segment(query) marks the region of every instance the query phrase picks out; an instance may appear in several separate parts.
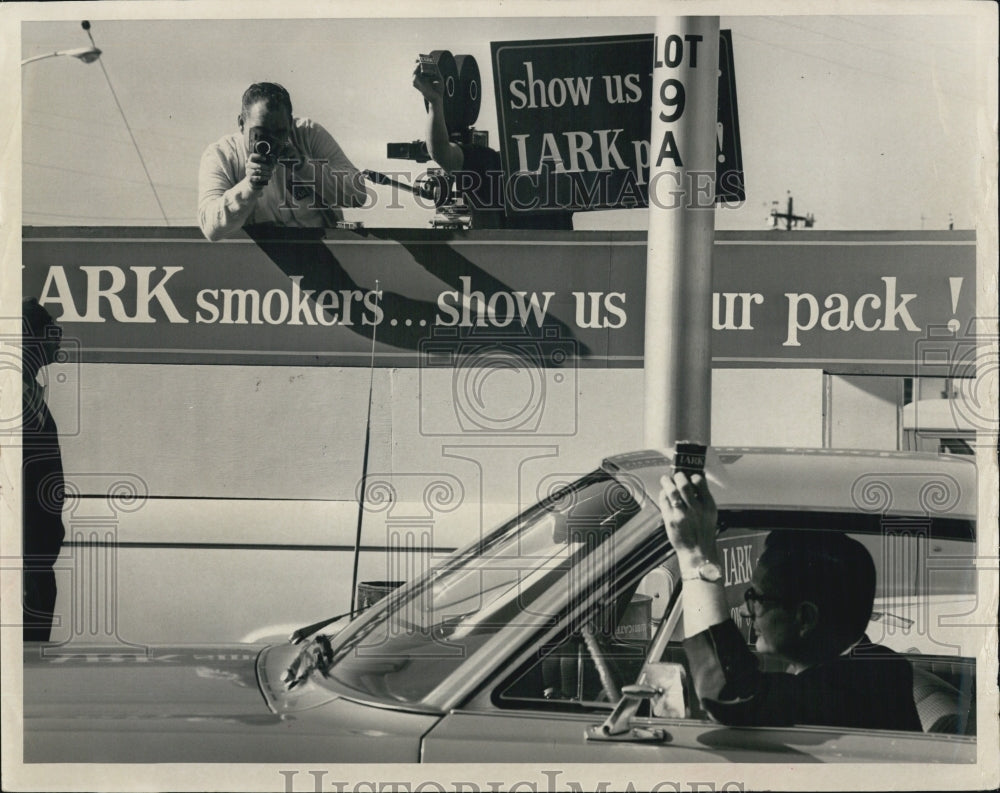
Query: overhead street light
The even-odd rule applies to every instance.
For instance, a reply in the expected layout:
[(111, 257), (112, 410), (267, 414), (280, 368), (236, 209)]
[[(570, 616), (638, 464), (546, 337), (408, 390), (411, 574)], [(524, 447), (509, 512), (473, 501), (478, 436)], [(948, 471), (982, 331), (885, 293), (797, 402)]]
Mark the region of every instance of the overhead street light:
[(87, 64), (92, 63), (100, 57), (102, 51), (95, 46), (90, 46), (57, 51), (50, 53), (34, 56), (21, 61), (22, 66), (32, 62), (48, 58), (62, 56), (67, 56), (76, 58)]
[[(100, 61), (99, 65), (104, 75), (113, 99), (127, 130), (151, 189), (166, 224), (170, 225), (168, 217), (164, 209), (158, 193), (134, 134), (106, 69), (104, 61)], [(80, 25), (91, 41), (91, 46), (72, 49), (62, 50), (29, 58), (22, 61), (21, 65), (46, 58), (61, 56), (68, 56), (76, 58), (85, 63), (92, 63), (99, 60), (102, 52), (96, 45), (91, 30), (91, 23), (85, 19)]]

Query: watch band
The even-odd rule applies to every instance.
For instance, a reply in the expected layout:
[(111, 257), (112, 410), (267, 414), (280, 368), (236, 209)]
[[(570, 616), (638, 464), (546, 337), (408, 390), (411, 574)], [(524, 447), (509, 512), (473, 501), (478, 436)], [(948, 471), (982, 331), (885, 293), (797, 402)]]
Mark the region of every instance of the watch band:
[(681, 581), (692, 581), (699, 580), (711, 583), (715, 583), (722, 580), (722, 571), (718, 564), (714, 562), (705, 560), (696, 569), (695, 573), (681, 576)]

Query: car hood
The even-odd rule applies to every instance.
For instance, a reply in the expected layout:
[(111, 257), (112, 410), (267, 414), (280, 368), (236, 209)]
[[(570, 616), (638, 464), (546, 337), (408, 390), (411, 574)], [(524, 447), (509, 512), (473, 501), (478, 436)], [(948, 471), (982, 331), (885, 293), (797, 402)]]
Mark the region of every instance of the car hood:
[(256, 682), (255, 661), (263, 647), (254, 645), (208, 647), (106, 648), (85, 647), (71, 648), (56, 645), (26, 644), (24, 652), (24, 698), (32, 713), (41, 714), (56, 706), (63, 713), (147, 712), (150, 716), (236, 714), (266, 714), (268, 710)]
[[(300, 703), (308, 700), (311, 706), (286, 707), (276, 714), (268, 706), (257, 680), (256, 663), (263, 645), (231, 645), (212, 647), (104, 648), (70, 648), (27, 643), (24, 653), (24, 762), (287, 762), (297, 760), (364, 758), (363, 746), (378, 737), (393, 760), (416, 762), (420, 737), (437, 719), (426, 714), (396, 713), (341, 700), (328, 692), (308, 698), (313, 682), (304, 683)], [(283, 659), (292, 652), (275, 653)]]

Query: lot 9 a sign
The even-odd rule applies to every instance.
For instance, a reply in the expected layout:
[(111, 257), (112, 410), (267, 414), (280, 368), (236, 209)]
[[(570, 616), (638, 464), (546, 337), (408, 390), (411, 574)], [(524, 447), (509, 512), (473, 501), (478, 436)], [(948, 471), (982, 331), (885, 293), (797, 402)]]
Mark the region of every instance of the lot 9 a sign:
[[(698, 57), (698, 41), (685, 41), (683, 36), (669, 36), (659, 42), (652, 34), (492, 43), (492, 55), (502, 157), (507, 181), (508, 212), (646, 207), (650, 199), (650, 162), (664, 157), (681, 166), (683, 155), (668, 141), (650, 142), (650, 120), (654, 102), (659, 110), (680, 116), (687, 100), (683, 85), (671, 80), (670, 85), (652, 86), (653, 62), (665, 63)], [(742, 167), (731, 33), (725, 29), (720, 36), (720, 66), (717, 134), (716, 201), (741, 201), (745, 199)], [(656, 185), (653, 199), (662, 202), (683, 194), (682, 186)]]

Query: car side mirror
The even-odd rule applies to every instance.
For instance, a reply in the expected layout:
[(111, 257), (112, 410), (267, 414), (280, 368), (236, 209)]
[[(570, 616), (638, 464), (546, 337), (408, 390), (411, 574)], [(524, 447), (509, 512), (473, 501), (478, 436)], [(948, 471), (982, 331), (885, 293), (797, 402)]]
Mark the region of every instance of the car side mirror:
[(664, 718), (685, 718), (688, 714), (685, 699), (686, 672), (682, 664), (662, 662), (647, 664), (637, 683), (622, 687), (622, 697), (612, 712), (602, 724), (589, 727), (586, 732), (587, 740), (604, 741), (661, 742), (669, 739), (666, 731), (658, 728), (638, 727), (631, 723), (643, 700), (650, 700), (652, 716)]

